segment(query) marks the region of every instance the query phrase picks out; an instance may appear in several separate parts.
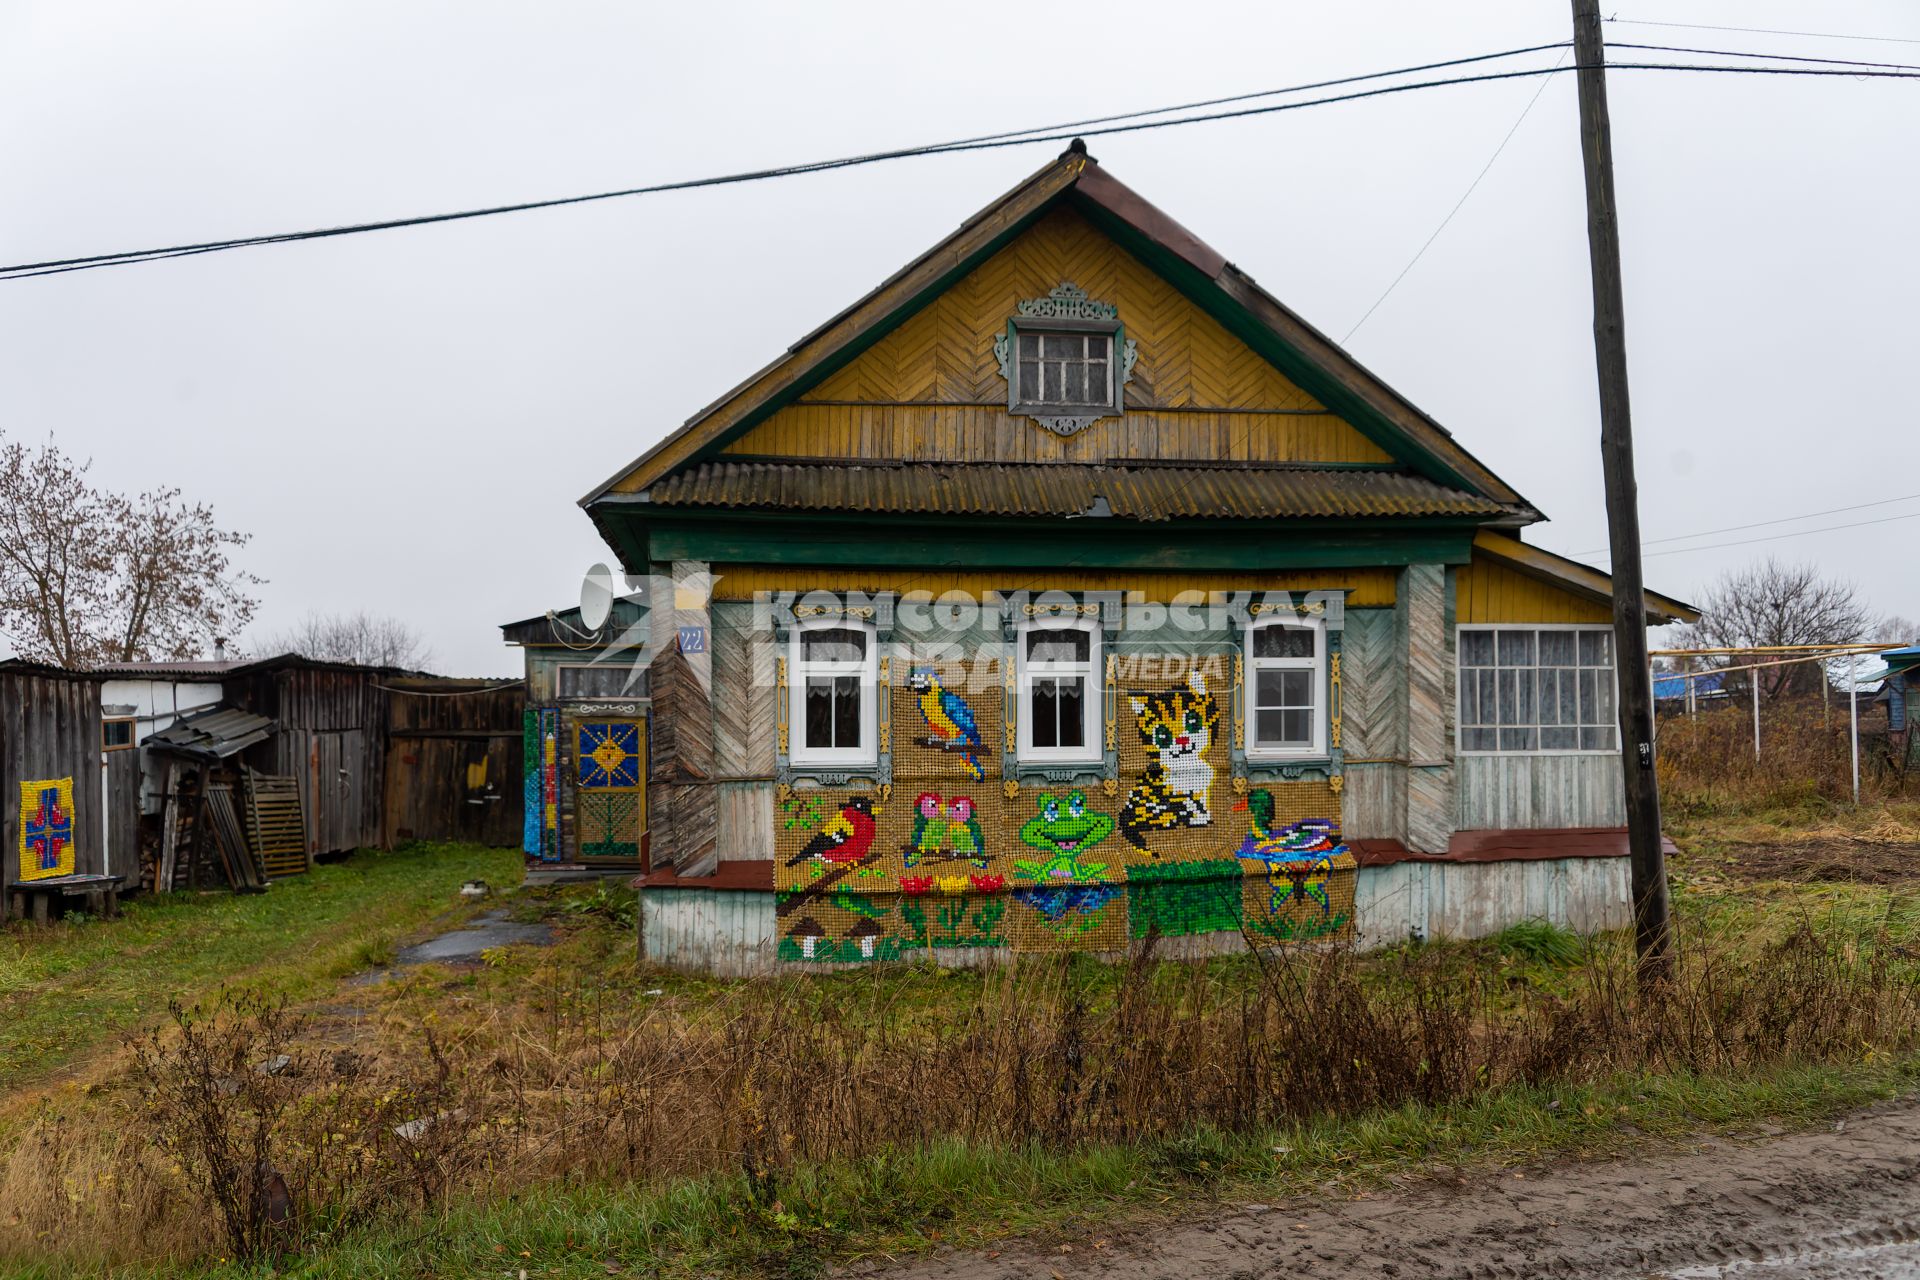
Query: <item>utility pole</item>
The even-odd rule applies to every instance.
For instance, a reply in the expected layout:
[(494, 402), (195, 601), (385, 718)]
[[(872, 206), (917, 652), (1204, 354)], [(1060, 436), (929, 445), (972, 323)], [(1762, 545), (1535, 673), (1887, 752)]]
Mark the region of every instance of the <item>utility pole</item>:
[(1671, 968), (1672, 933), (1653, 742), (1653, 702), (1648, 651), (1624, 333), (1624, 308), (1605, 74), (1605, 53), (1597, 0), (1572, 0), (1580, 123), (1585, 172), (1605, 490), (1611, 555), (1616, 669), (1620, 684), (1619, 710), (1637, 952), (1642, 981), (1663, 978)]

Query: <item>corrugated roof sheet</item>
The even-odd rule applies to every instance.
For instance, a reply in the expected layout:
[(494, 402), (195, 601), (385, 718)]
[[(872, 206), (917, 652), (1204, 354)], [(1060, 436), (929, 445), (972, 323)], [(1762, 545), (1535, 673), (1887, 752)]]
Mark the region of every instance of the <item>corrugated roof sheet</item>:
[(143, 743), (144, 747), (202, 757), (224, 759), (270, 737), (275, 722), (268, 717), (224, 706), (217, 706), (181, 718), (164, 729), (148, 735)]
[(140, 678), (186, 679), (199, 676), (214, 677), (230, 673), (250, 663), (251, 659), (191, 659), (184, 660), (124, 662), (103, 664), (95, 670), (100, 674), (119, 677)]
[(1129, 520), (1474, 516), (1506, 515), (1506, 506), (1398, 471), (1236, 465), (919, 463), (889, 465), (746, 460), (708, 462), (662, 479), (647, 491), (650, 501), (660, 505), (1022, 517), (1100, 514), (1099, 499), (1113, 517)]

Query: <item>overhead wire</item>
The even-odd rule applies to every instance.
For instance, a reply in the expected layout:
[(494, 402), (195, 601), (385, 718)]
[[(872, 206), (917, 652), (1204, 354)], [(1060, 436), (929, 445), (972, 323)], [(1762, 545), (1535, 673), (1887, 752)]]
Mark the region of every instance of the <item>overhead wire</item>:
[(1609, 17), (1604, 20), (1612, 24), (1743, 33), (1872, 42), (1920, 44), (1920, 37), (1905, 37), (1758, 28), (1728, 25), (1706, 24)]
[(1682, 547), (1644, 553), (1644, 558), (1730, 548), (1828, 532), (1872, 526), (1919, 518), (1920, 511), (1900, 515), (1778, 534), (1693, 547)]
[[(1641, 540), (1642, 545), (1654, 545), (1789, 523), (1836, 514), (1911, 501), (1920, 500), (1920, 492), (1916, 494), (1832, 508), (1790, 516), (1695, 532), (1685, 535), (1673, 535), (1660, 538)], [(1610, 548), (1601, 547), (1563, 554), (1575, 556), (1605, 554)]]
[(190, 244), (48, 260), (0, 267), (0, 277), (19, 278), (77, 268), (152, 260), (234, 248), (393, 229), (645, 195), (801, 175), (934, 154), (1024, 145), (1068, 137), (1067, 130), (1109, 132), (1116, 121), (1137, 121), (1141, 128), (1178, 121), (1146, 121), (1148, 117), (1478, 63), (1571, 46), (1567, 40), (1535, 45), (1169, 106), (848, 156), (838, 158), (616, 190), (292, 232), (239, 237)]
[[(1452, 207), (1408, 262), (1367, 309), (1340, 339), (1342, 344), (1348, 342), (1392, 294), (1437, 240), (1486, 177), (1541, 98), (1550, 80), (1543, 77), (1520, 114), (1496, 147), (1485, 164)], [(1565, 59), (1568, 48), (1563, 48), (1555, 64), (1556, 70)]]
[[(984, 140), (938, 144), (605, 192), (325, 228), (0, 266), (0, 279), (13, 280), (280, 243), (286, 243), (421, 226), (627, 197), (749, 182), (821, 172), (905, 158), (1066, 141), (1075, 137), (1105, 136), (1277, 113), (1448, 86), (1555, 75), (1581, 67), (1556, 66), (1469, 75), (1383, 86), (1337, 95), (1157, 120), (1135, 119), (1076, 130), (991, 136)], [(1741, 66), (1698, 64), (1609, 62), (1606, 69), (1865, 78), (1920, 78), (1920, 71), (1861, 68), (1847, 71), (1819, 67)], [(1374, 73), (1373, 79), (1405, 71)]]

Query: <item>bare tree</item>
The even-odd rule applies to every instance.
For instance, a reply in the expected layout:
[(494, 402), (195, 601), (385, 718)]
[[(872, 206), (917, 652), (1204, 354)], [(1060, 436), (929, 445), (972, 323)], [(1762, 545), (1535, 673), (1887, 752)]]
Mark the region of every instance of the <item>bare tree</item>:
[(263, 580), (233, 568), (230, 557), (250, 536), (218, 528), (211, 507), (184, 501), (178, 489), (160, 488), (130, 498), (95, 486), (88, 475), (92, 464), (67, 457), (50, 439), (37, 450), (0, 438), (0, 631), (20, 656), (81, 669), (117, 661), (187, 658), (202, 653), (216, 636), (231, 634), (251, 619), (257, 603), (247, 590)]
[(1920, 625), (1905, 616), (1897, 614), (1889, 614), (1880, 620), (1873, 633), (1876, 640), (1887, 643), (1896, 643), (1908, 645), (1920, 643)]
[[(1813, 564), (1790, 565), (1771, 559), (1725, 574), (1703, 595), (1701, 621), (1679, 629), (1677, 647), (1780, 648), (1859, 642), (1876, 628), (1874, 615), (1851, 583), (1826, 576)], [(1750, 674), (1759, 680), (1762, 697), (1773, 699), (1791, 691), (1811, 691), (1819, 688), (1822, 666), (1816, 663), (1796, 663), (1759, 668)], [(1715, 660), (1716, 665), (1744, 665), (1755, 659)], [(1768, 656), (1782, 658), (1793, 656), (1789, 651)]]
[(432, 660), (432, 650), (417, 631), (397, 619), (360, 612), (333, 614), (309, 613), (293, 626), (270, 636), (255, 647), (263, 654), (295, 652), (312, 659), (419, 670)]

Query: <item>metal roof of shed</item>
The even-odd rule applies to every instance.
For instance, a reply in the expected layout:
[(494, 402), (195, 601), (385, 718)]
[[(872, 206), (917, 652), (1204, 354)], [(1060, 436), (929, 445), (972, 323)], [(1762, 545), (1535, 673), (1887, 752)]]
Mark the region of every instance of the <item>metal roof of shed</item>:
[(155, 750), (211, 759), (224, 759), (268, 738), (276, 725), (272, 718), (224, 706), (217, 706), (182, 717), (167, 727), (147, 736), (141, 745)]

